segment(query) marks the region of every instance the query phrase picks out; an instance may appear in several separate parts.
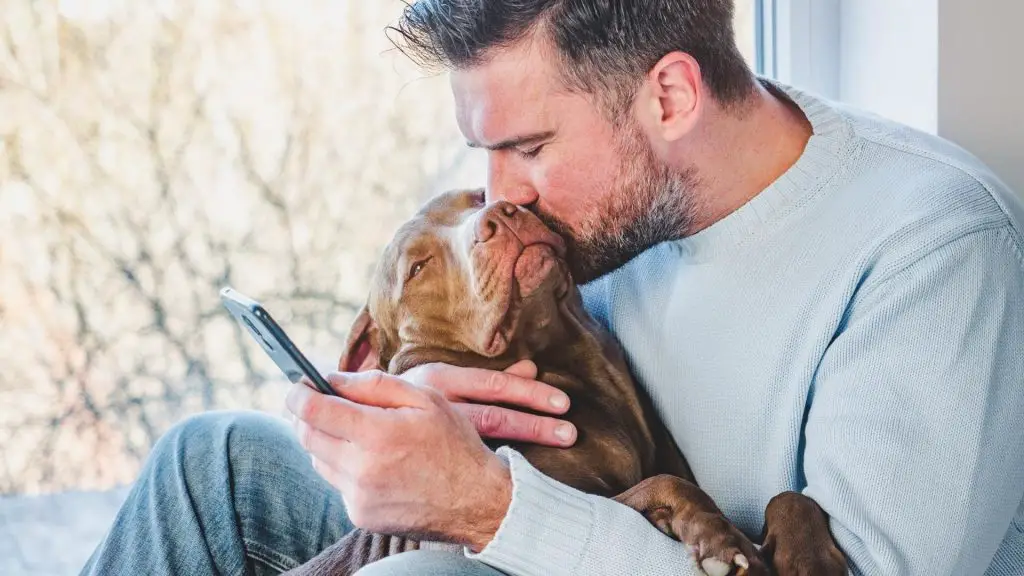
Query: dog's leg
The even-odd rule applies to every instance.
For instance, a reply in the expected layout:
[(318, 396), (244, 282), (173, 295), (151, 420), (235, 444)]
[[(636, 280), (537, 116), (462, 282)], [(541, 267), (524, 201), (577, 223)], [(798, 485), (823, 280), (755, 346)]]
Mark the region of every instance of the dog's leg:
[(795, 492), (784, 492), (770, 500), (765, 513), (765, 528), (762, 552), (769, 559), (778, 576), (843, 576), (847, 574), (847, 565), (845, 557), (835, 544), (829, 529), (827, 515), (813, 499)]
[(614, 499), (640, 512), (662, 531), (687, 545), (699, 566), (710, 576), (767, 576), (769, 572), (754, 544), (728, 521), (709, 496), (693, 483), (671, 475), (658, 475), (645, 480)]

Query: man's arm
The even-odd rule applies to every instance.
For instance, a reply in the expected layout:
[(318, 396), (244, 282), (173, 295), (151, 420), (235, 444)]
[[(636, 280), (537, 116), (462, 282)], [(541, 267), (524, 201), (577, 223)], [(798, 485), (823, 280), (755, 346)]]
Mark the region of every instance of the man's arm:
[(480, 560), (506, 573), (516, 576), (550, 576), (554, 574), (606, 575), (634, 574), (639, 576), (671, 574), (682, 576), (703, 575), (682, 544), (662, 533), (636, 511), (612, 500), (584, 493), (543, 475), (518, 453), (505, 446), (497, 452), (510, 466), (513, 483), (512, 501), (503, 521), (491, 542), (478, 554), (466, 552), (467, 556)]
[(969, 233), (873, 275), (856, 295), (814, 378), (805, 432), (804, 472), (807, 483), (805, 494), (815, 499), (830, 516), (832, 533), (857, 575), (982, 574), (988, 568), (1024, 496), (1024, 266), (1016, 233), (1006, 224)]

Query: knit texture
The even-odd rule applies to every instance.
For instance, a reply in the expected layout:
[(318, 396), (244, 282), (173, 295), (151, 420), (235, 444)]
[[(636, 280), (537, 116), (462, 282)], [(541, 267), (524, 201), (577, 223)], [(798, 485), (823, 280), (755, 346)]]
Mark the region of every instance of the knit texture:
[[(799, 105), (814, 128), (802, 158), (777, 181), (731, 215), (692, 237), (655, 246), (621, 269), (583, 288), (588, 309), (620, 339), (632, 369), (686, 456), (698, 482), (740, 529), (755, 539), (760, 533), (767, 501), (784, 490), (798, 490), (815, 499), (830, 516), (832, 533), (858, 575), (1024, 575), (1024, 209), (1020, 201), (974, 157), (948, 142), (776, 83), (769, 83)], [(685, 549), (629, 509), (610, 500), (584, 494), (543, 476), (513, 450), (500, 450), (511, 466), (514, 489), (510, 509), (494, 540), (475, 557), (512, 575), (588, 574), (699, 574)]]

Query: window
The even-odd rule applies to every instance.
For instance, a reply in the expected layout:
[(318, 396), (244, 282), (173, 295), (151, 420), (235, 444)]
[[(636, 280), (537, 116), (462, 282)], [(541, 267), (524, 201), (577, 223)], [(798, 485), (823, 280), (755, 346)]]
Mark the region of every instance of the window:
[(840, 0), (753, 0), (756, 21), (755, 28), (757, 52), (755, 70), (762, 74), (827, 97), (836, 98), (839, 92), (839, 30)]
[(752, 70), (759, 73), (761, 68), (760, 57), (761, 16), (760, 12), (763, 4), (762, 0), (735, 0), (734, 31), (738, 47), (741, 53), (747, 61)]
[(0, 32), (0, 358), (0, 438), (5, 439), (0, 469), (0, 494), (107, 488), (132, 481), (156, 437), (187, 414), (218, 408), (252, 408), (278, 413), (285, 389), (280, 372), (219, 305), (218, 290), (227, 284), (263, 301), (304, 351), (325, 368), (332, 368), (353, 314), (366, 297), (368, 275), (384, 242), (418, 204), (437, 176), (458, 163), (465, 146), (452, 119), (450, 90), (444, 77), (423, 80), (392, 51), (382, 31), (401, 11), (402, 1), (322, 0), (295, 3), (192, 0), (150, 2), (13, 0), (5, 3)]

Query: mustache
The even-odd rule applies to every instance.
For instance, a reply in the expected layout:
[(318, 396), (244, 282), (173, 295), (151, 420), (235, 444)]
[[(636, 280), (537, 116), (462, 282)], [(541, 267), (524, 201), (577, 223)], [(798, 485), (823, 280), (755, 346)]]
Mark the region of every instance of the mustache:
[(531, 206), (530, 210), (546, 227), (568, 240), (573, 236), (571, 228), (565, 222), (551, 214), (541, 211), (535, 206)]
[(529, 209), (545, 226), (555, 233), (562, 237), (566, 245), (566, 259), (570, 264), (577, 258), (579, 249), (578, 239), (572, 228), (564, 221), (551, 214), (544, 212), (534, 206)]
[(572, 278), (578, 285), (583, 285), (618, 267), (624, 251), (631, 251), (632, 246), (622, 246), (620, 235), (614, 233), (603, 238), (599, 235), (593, 238), (581, 237), (564, 221), (552, 215), (536, 209), (532, 209), (535, 215), (551, 230), (563, 238), (566, 248), (565, 260)]
[(593, 221), (588, 222), (584, 230), (577, 232), (567, 222), (534, 206), (529, 208), (544, 225), (564, 239), (566, 248), (566, 262), (573, 278), (579, 284), (586, 284), (619, 268), (647, 249), (664, 241), (679, 239), (687, 235), (692, 228), (695, 217), (694, 205), (687, 199), (687, 193), (696, 183), (695, 173), (689, 172), (641, 183), (637, 187), (638, 197), (621, 205), (604, 207)]

